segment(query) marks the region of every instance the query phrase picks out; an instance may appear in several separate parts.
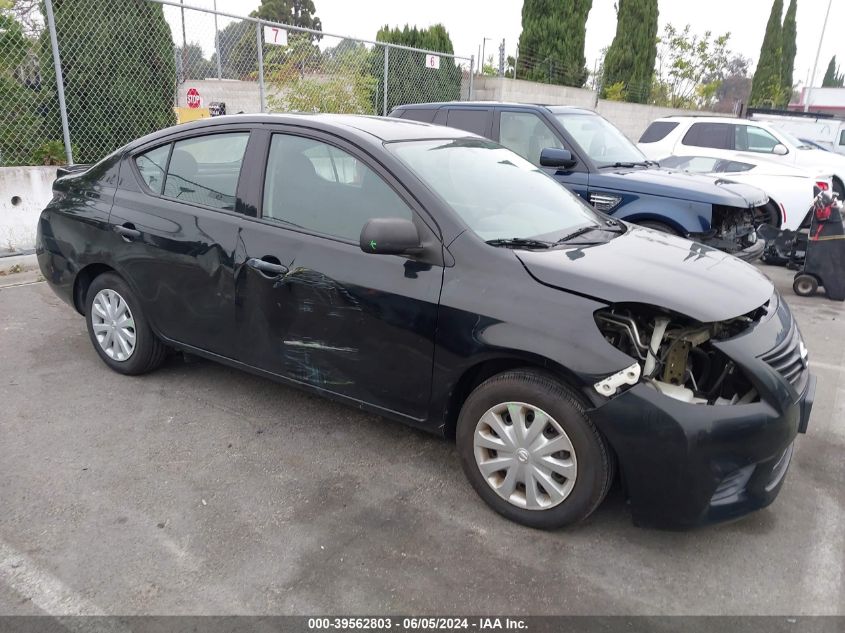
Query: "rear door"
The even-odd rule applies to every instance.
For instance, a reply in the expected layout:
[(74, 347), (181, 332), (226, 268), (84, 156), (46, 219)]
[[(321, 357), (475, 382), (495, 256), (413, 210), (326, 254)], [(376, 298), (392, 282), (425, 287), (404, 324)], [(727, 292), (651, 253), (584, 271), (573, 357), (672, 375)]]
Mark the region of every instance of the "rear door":
[[(331, 135), (295, 127), (276, 127), (263, 133), (261, 149), (249, 158), (260, 157), (260, 164), (249, 172), (264, 176), (255, 188), (258, 218), (241, 220), (236, 257), (236, 318), (240, 359), (255, 367), (308, 385), (416, 419), (424, 419), (429, 404), (437, 311), (442, 279), (442, 245), (432, 222), (393, 177), (358, 148)], [(440, 261), (425, 261), (398, 256), (365, 254), (359, 247), (359, 237), (366, 220), (377, 217), (411, 218), (426, 241), (437, 245)]]
[(110, 218), (115, 266), (137, 293), (155, 329), (165, 338), (223, 356), (232, 356), (234, 301), (233, 254), (237, 235), (236, 194), (244, 155), (250, 135), (249, 128), (217, 128), (212, 132), (176, 137), (166, 142), (144, 147), (126, 156), (121, 167), (121, 184), (116, 194)]

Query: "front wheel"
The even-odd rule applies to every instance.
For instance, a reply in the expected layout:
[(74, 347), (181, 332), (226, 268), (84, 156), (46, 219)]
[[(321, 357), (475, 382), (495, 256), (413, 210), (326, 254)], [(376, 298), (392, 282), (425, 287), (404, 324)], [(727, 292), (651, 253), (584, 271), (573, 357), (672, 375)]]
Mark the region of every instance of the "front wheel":
[(667, 224), (658, 221), (650, 220), (643, 220), (645, 221), (636, 222), (637, 225), (654, 230), (660, 232), (672, 235), (679, 235), (679, 233)]
[(583, 520), (593, 512), (605, 497), (613, 479), (613, 463), (608, 446), (588, 417), (582, 404), (569, 388), (548, 375), (530, 370), (514, 370), (490, 378), (475, 389), (464, 404), (459, 417), (456, 436), (462, 467), (471, 484), (484, 501), (503, 516), (527, 526), (544, 529), (558, 528)]
[(113, 273), (105, 273), (95, 278), (88, 290), (86, 297), (86, 321), (90, 339), (99, 356), (113, 370), (123, 374), (134, 375), (145, 373), (157, 368), (164, 360), (167, 348), (153, 333), (134, 293), (121, 277)]

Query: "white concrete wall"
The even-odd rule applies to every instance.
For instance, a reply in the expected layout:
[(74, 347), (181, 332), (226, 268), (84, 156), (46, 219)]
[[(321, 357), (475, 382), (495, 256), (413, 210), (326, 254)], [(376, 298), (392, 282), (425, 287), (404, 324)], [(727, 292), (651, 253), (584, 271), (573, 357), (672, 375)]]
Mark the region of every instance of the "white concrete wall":
[(0, 255), (13, 251), (27, 251), (34, 248), (37, 221), (40, 213), (52, 197), (52, 184), (56, 177), (57, 167), (0, 167)]
[(187, 91), (191, 88), (197, 89), (201, 99), (201, 107), (209, 107), (212, 102), (225, 102), (228, 114), (235, 114), (239, 112), (250, 113), (260, 112), (260, 93), (258, 83), (253, 81), (205, 79), (207, 80), (189, 80), (179, 86), (177, 93), (178, 106), (187, 107)]
[(578, 106), (593, 109), (617, 126), (629, 139), (636, 142), (649, 124), (658, 118), (675, 114), (694, 114), (714, 116), (729, 116), (711, 112), (686, 110), (598, 99), (595, 91), (571, 87), (495, 77), (475, 77), (473, 85), (473, 100), (481, 100)]

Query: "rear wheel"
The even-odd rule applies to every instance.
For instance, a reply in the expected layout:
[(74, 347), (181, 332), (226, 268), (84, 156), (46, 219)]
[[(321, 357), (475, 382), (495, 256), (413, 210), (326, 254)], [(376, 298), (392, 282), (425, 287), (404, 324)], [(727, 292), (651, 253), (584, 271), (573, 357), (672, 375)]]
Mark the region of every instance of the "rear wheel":
[(114, 273), (105, 273), (95, 278), (88, 289), (86, 300), (86, 320), (89, 336), (95, 349), (103, 361), (112, 369), (122, 374), (135, 375), (145, 373), (156, 368), (163, 362), (167, 349), (152, 331), (135, 295), (123, 279)]
[(637, 222), (638, 225), (647, 228), (664, 233), (674, 235), (679, 235), (679, 233), (667, 224), (658, 221), (648, 220)]
[(529, 370), (514, 370), (490, 378), (473, 391), (464, 404), (459, 417), (456, 436), (462, 467), (471, 484), (484, 501), (503, 516), (522, 524), (541, 529), (557, 528), (583, 520), (592, 513), (605, 497), (613, 479), (613, 462), (607, 445), (586, 414), (584, 406), (570, 389), (546, 374)]
[(793, 285), (793, 289), (796, 294), (800, 296), (811, 296), (815, 294), (818, 288), (818, 280), (812, 275), (802, 273), (795, 276)]

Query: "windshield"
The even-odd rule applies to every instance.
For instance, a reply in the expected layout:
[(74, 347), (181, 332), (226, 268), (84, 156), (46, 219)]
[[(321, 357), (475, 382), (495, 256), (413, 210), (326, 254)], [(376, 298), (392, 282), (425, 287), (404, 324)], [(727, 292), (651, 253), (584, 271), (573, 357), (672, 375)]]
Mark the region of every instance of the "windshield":
[(422, 181), (451, 207), (472, 230), (484, 240), (525, 239), (556, 240), (578, 227), (599, 225), (600, 219), (595, 211), (534, 165), (513, 152), (490, 141), (476, 138), (408, 141), (385, 144), (387, 148), (420, 177)]
[(782, 129), (777, 129), (776, 132), (778, 134), (785, 140), (792, 145), (797, 149), (804, 150), (814, 149), (813, 147)]
[(619, 164), (643, 163), (647, 160), (640, 150), (612, 124), (598, 115), (592, 115), (565, 113), (556, 113), (556, 117), (561, 124), (585, 153), (590, 157), (597, 167)]

